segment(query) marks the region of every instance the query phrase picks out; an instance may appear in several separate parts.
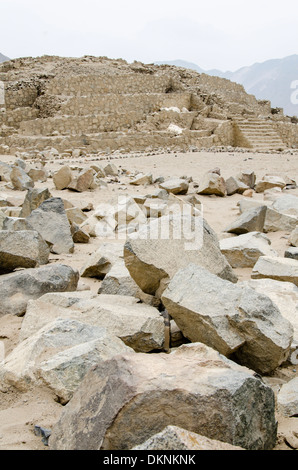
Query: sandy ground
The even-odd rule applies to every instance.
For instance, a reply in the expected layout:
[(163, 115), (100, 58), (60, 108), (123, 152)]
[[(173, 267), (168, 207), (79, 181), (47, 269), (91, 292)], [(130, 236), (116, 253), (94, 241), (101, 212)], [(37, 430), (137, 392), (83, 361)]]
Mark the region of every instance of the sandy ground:
[[(141, 156), (124, 156), (117, 158), (93, 159), (85, 157), (69, 160), (64, 159), (47, 163), (45, 168), (52, 172), (67, 164), (73, 167), (82, 168), (95, 164), (104, 166), (110, 161), (118, 167), (132, 172), (137, 171), (145, 173), (150, 172), (154, 176), (175, 177), (188, 176), (193, 178), (188, 195), (195, 192), (194, 183), (199, 182), (205, 172), (216, 167), (220, 168), (223, 177), (235, 176), (242, 170), (254, 170), (258, 179), (267, 174), (286, 176), (298, 181), (298, 155), (286, 154), (221, 153), (200, 152), (198, 153), (183, 153)], [(24, 393), (16, 392), (0, 393), (0, 450), (31, 450), (48, 449), (41, 441), (41, 437), (34, 434), (34, 425), (51, 428), (58, 419), (63, 408), (47, 390), (35, 389)], [(118, 182), (109, 184), (107, 189), (99, 189), (82, 193), (78, 193), (67, 190), (58, 192), (54, 187), (53, 180), (49, 178), (46, 183), (36, 183), (35, 187), (48, 187), (52, 195), (61, 197), (80, 207), (91, 202), (95, 208), (99, 203), (117, 199), (119, 194), (140, 194), (145, 195), (153, 191), (156, 187), (136, 187), (129, 185), (128, 176), (121, 176)], [(230, 197), (200, 196), (204, 211), (204, 216), (219, 238), (222, 238), (224, 228), (238, 216), (237, 203), (243, 196), (235, 195)], [(98, 248), (103, 241), (92, 237), (89, 244), (76, 244), (73, 255), (50, 255), (50, 262), (68, 264), (79, 269), (86, 263), (86, 259)], [(23, 319), (13, 316), (0, 317), (0, 340), (4, 341), (6, 354), (10, 352), (18, 342), (18, 334)], [(298, 435), (298, 418), (287, 419), (277, 415), (279, 433), (276, 449), (291, 450), (286, 442), (287, 436)], [(277, 392), (281, 384), (298, 375), (292, 366), (278, 369), (272, 377), (265, 379)], [(274, 248), (282, 257), (288, 245), (289, 233), (277, 232), (268, 234)], [(26, 193), (8, 189), (4, 182), (0, 182), (0, 192), (14, 198), (21, 205)], [(80, 286), (97, 293), (101, 281), (85, 278), (80, 281)], [(251, 269), (236, 269), (239, 281), (250, 279)], [(15, 156), (0, 156), (0, 160), (11, 164), (15, 161)], [(263, 194), (254, 194), (254, 199), (263, 200)], [(298, 196), (298, 189), (288, 191)]]

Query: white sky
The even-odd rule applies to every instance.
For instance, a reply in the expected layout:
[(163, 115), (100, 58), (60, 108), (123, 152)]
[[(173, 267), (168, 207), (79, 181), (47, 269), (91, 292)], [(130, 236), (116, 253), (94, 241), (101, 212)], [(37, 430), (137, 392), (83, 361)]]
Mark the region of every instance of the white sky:
[(183, 59), (195, 63), (205, 69), (217, 68), (223, 70), (235, 70), (243, 66), (275, 58), (279, 58), (298, 53), (298, 0), (292, 0), (181, 0), (149, 0), (145, 3), (135, 0), (0, 0), (0, 52), (12, 58), (28, 56), (54, 55), (80, 57), (84, 55), (107, 56), (111, 58), (122, 58), (129, 61), (138, 60), (147, 63), (163, 60)]

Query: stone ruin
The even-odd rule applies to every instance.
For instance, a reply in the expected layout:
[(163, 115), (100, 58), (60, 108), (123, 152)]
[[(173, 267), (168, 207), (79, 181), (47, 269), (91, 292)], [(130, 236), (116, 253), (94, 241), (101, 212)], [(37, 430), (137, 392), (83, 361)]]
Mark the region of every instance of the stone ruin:
[(71, 148), (79, 148), (88, 153), (108, 152), (153, 151), (166, 148), (175, 151), (182, 151), (222, 146), (240, 147), (260, 151), (281, 151), (298, 145), (298, 128), (293, 119), (284, 115), (282, 109), (272, 109), (270, 101), (261, 101), (246, 93), (243, 86), (224, 79), (169, 65), (147, 65), (137, 62), (130, 64), (121, 59), (114, 60), (103, 57), (63, 58), (51, 56), (24, 58), (8, 61), (0, 65), (0, 82), (2, 86), (3, 103), (0, 102), (0, 154), (13, 154), (17, 151), (42, 151), (53, 148), (61, 152)]

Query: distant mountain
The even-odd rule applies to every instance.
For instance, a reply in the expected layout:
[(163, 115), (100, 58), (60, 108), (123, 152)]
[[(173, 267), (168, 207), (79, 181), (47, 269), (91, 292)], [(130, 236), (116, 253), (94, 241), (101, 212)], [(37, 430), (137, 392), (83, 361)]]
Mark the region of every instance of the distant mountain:
[(0, 53), (0, 63), (5, 61), (10, 60), (9, 58)]
[[(244, 67), (234, 72), (229, 71), (225, 72), (218, 70), (209, 70), (205, 71), (195, 64), (181, 60), (169, 62), (159, 62), (192, 69), (199, 72), (228, 79), (243, 85), (247, 92), (254, 95), (258, 99), (270, 100), (273, 107), (280, 107), (284, 109), (284, 113), (290, 116), (298, 115), (298, 104), (292, 103), (291, 98), (295, 90), (291, 85), (295, 86), (297, 91), (296, 98), (298, 94), (298, 55), (294, 55), (281, 59), (268, 60), (262, 63), (256, 63), (250, 66)], [(297, 81), (297, 87), (294, 82)]]

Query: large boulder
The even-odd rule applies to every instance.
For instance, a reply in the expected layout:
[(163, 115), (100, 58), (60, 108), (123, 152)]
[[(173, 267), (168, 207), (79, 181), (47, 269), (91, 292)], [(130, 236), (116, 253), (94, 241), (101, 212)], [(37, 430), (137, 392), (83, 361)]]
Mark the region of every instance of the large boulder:
[(273, 188), (278, 187), (282, 189), (286, 186), (286, 181), (281, 177), (273, 175), (265, 175), (261, 180), (257, 181), (255, 188), (256, 193), (261, 193), (265, 191), (266, 190)]
[(294, 334), (293, 338), (294, 342), (298, 344), (298, 287), (290, 282), (284, 282), (271, 279), (252, 279), (244, 282), (238, 285), (245, 285), (255, 290), (259, 293), (268, 296), (281, 312), (282, 316), (288, 320), (292, 325), (294, 329)]
[(293, 260), (298, 260), (298, 248), (296, 247), (289, 247), (285, 252), (284, 257), (286, 258), (295, 259)]
[(297, 417), (298, 413), (298, 377), (294, 378), (287, 383), (282, 386), (278, 394), (277, 399), (277, 404), (279, 412), (283, 415), (287, 417)]
[(57, 190), (61, 190), (66, 189), (71, 182), (72, 180), (72, 173), (70, 167), (66, 165), (65, 165), (53, 174), (53, 181)]
[(76, 223), (74, 224), (80, 225), (86, 221), (88, 217), (86, 215), (80, 208), (76, 207), (72, 207), (72, 208), (65, 209), (66, 214), (69, 222), (71, 224)]
[(49, 258), (50, 250), (46, 242), (42, 238), (38, 232), (34, 231), (9, 231), (5, 230), (0, 232), (0, 274), (11, 272), (17, 268), (33, 268), (37, 266), (47, 264)]
[(298, 218), (296, 216), (283, 213), (276, 210), (272, 207), (267, 207), (266, 215), (263, 229), (265, 233), (271, 232), (282, 231), (286, 231), (290, 232), (295, 229), (298, 222)]
[(52, 196), (48, 188), (43, 189), (39, 188), (33, 188), (35, 189), (30, 189), (28, 190), (21, 210), (20, 215), (21, 218), (25, 218), (29, 216), (33, 210), (37, 209), (44, 201), (51, 198)]
[(201, 181), (200, 182), (199, 187), (197, 191), (198, 194), (205, 195), (216, 195), (222, 197), (226, 196), (227, 192), (226, 184), (224, 178), (219, 175), (219, 174), (212, 172), (207, 172), (203, 177)]
[(139, 186), (140, 185), (148, 185), (152, 184), (153, 180), (152, 175), (151, 173), (145, 174), (140, 173), (132, 180), (130, 182), (131, 185)]
[(255, 184), (256, 180), (256, 176), (253, 170), (244, 170), (237, 175), (237, 179), (239, 180), (250, 188), (253, 189), (254, 189)]
[(11, 182), (14, 190), (24, 191), (34, 187), (34, 182), (21, 167), (17, 166), (16, 166), (12, 168), (10, 175)]
[(58, 292), (75, 291), (77, 287), (79, 276), (78, 271), (66, 265), (55, 264), (51, 266), (45, 266), (38, 268), (28, 269), (0, 276), (0, 315), (11, 314), (21, 316), (26, 312), (27, 304), (30, 299), (36, 299), (49, 292)]
[(286, 258), (263, 256), (258, 259), (258, 261), (254, 267), (251, 275), (252, 279), (259, 279), (266, 278), (278, 280), (278, 281), (291, 282), (298, 286), (298, 265), (297, 260)]
[(290, 238), (289, 240), (291, 245), (295, 247), (298, 247), (298, 224), (297, 226), (291, 233)]
[(225, 229), (225, 232), (232, 233), (239, 235), (244, 234), (250, 232), (263, 232), (264, 224), (267, 210), (267, 206), (262, 206), (253, 208), (244, 212), (233, 222)]
[(90, 238), (89, 234), (85, 232), (82, 228), (75, 223), (72, 223), (71, 226), (71, 230), (72, 238), (74, 243), (80, 243), (84, 244), (89, 243), (90, 239)]
[(123, 252), (124, 244), (115, 242), (116, 243), (103, 243), (97, 251), (90, 255), (88, 260), (81, 269), (80, 272), (81, 277), (97, 278), (102, 280), (110, 270), (113, 264), (123, 257)]
[(9, 182), (10, 182), (10, 175), (12, 170), (12, 166), (4, 162), (0, 162), (0, 181)]
[(212, 274), (198, 266), (191, 264), (177, 272), (162, 297), (163, 304), (186, 338), (193, 342), (202, 342), (215, 349), (225, 356), (234, 358), (242, 364), (254, 370), (263, 374), (269, 373), (283, 363), (288, 357), (293, 337), (293, 327), (287, 320), (283, 318), (279, 310), (267, 296), (259, 294), (252, 289), (239, 287)]
[(121, 295), (132, 296), (137, 297), (142, 295), (142, 291), (139, 287), (131, 277), (129, 272), (126, 267), (123, 259), (119, 259), (111, 268), (104, 278), (99, 289), (98, 293), (102, 294), (117, 295)]
[(25, 218), (15, 217), (6, 217), (3, 221), (3, 230), (12, 231), (16, 231), (33, 230), (33, 229)]
[(41, 298), (37, 301), (33, 301), (28, 303), (26, 314), (21, 329), (20, 338), (24, 340), (51, 321), (60, 318), (69, 318), (80, 321), (92, 326), (100, 326), (105, 328), (112, 334), (118, 337), (128, 346), (132, 348), (137, 352), (147, 352), (163, 349), (164, 339), (164, 320), (156, 308), (140, 303), (138, 299), (133, 297), (117, 295), (96, 295), (92, 296), (81, 293), (70, 294), (57, 294), (47, 295)]
[(273, 203), (272, 208), (281, 213), (294, 216), (297, 218), (298, 216), (298, 197), (294, 195), (288, 194), (287, 194), (280, 197), (275, 201)]
[(250, 232), (250, 233), (241, 235), (234, 237), (220, 240), (220, 247), (221, 251), (226, 257), (233, 268), (246, 268), (254, 266), (260, 256), (277, 256), (277, 252), (270, 247), (271, 243), (270, 239), (260, 232)]
[(0, 368), (0, 375), (2, 386), (13, 386), (22, 391), (26, 391), (32, 386), (45, 385), (51, 389), (62, 404), (67, 403), (86, 374), (91, 367), (118, 354), (132, 353), (133, 351), (117, 338), (108, 333), (104, 328), (91, 326), (71, 319), (57, 319), (53, 322), (48, 324), (26, 340), (20, 343), (5, 359)]
[[(152, 436), (146, 441), (140, 445), (133, 448), (132, 450), (147, 450), (145, 451), (154, 450), (189, 450), (187, 451), (207, 450), (212, 451), (217, 450), (244, 450), (242, 448), (216, 440), (209, 439), (205, 437), (178, 427), (169, 425), (161, 432)], [(153, 462), (156, 457), (152, 456), (151, 461)]]
[(94, 182), (94, 173), (95, 173), (93, 169), (89, 169), (80, 173), (77, 178), (72, 179), (72, 180), (68, 185), (68, 189), (78, 192), (82, 192), (86, 191), (92, 187)]
[(27, 173), (30, 178), (31, 178), (33, 182), (46, 182), (48, 177), (48, 172), (43, 168), (30, 168)]
[(237, 193), (242, 194), (251, 187), (247, 185), (241, 181), (236, 177), (229, 177), (225, 182), (227, 195), (230, 196)]
[(253, 198), (242, 197), (237, 203), (237, 205), (239, 209), (239, 213), (242, 214), (247, 211), (249, 210), (258, 208), (262, 206), (269, 206), (269, 203), (265, 201), (252, 199)]
[(74, 244), (71, 233), (70, 226), (64, 207), (64, 204), (61, 198), (50, 198), (45, 201), (27, 217), (27, 220), (34, 230), (38, 231), (47, 243), (48, 242), (51, 246), (51, 251), (58, 254), (65, 253), (72, 253), (74, 250)]
[(184, 179), (174, 178), (159, 184), (160, 188), (165, 190), (169, 193), (182, 195), (187, 194), (189, 187), (189, 183)]
[(52, 431), (49, 443), (51, 450), (127, 450), (141, 444), (153, 435), (161, 431), (168, 425), (177, 426), (206, 437), (249, 449), (273, 449), (276, 439), (276, 422), (274, 414), (274, 392), (247, 369), (227, 360), (212, 349), (202, 344), (184, 345), (170, 354), (140, 354), (120, 355), (102, 363), (89, 371), (70, 402), (64, 410), (59, 421)]
[(220, 277), (236, 282), (237, 278), (228, 262), (220, 250), (217, 236), (204, 219), (200, 217), (182, 216), (178, 214), (166, 216), (153, 220), (138, 232), (130, 235), (124, 247), (124, 257), (126, 266), (131, 276), (142, 290), (147, 294), (155, 295), (161, 284), (172, 278), (179, 269), (186, 266), (191, 262), (204, 267)]

